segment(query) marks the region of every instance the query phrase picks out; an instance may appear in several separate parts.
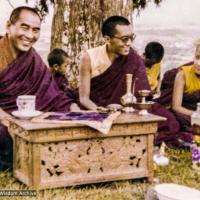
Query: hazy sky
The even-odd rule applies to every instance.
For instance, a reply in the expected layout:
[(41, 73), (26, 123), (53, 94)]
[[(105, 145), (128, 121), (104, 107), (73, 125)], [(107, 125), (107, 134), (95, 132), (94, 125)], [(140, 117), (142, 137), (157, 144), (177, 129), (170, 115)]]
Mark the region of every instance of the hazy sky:
[[(158, 8), (153, 2), (148, 4), (147, 8), (146, 8), (140, 12), (140, 16), (139, 17), (135, 17), (134, 21), (135, 25), (142, 25), (144, 24), (148, 26), (156, 25), (165, 26), (181, 25), (188, 24), (199, 24), (200, 26), (200, 0), (163, 0), (163, 1)], [(4, 26), (7, 19), (12, 9), (7, 0), (0, 0), (0, 26), (1, 24), (0, 34), (4, 29), (3, 25)], [(24, 4), (25, 0), (10, 0), (10, 1), (15, 7)], [(35, 0), (31, 0), (28, 2), (34, 2), (35, 2)]]
[(136, 25), (145, 24), (150, 26), (152, 25), (171, 26), (175, 25), (194, 24), (199, 24), (200, 26), (200, 0), (163, 0), (163, 2), (159, 5), (161, 6), (156, 6), (155, 4), (151, 3), (145, 9), (140, 12), (140, 16), (135, 18), (135, 23)]

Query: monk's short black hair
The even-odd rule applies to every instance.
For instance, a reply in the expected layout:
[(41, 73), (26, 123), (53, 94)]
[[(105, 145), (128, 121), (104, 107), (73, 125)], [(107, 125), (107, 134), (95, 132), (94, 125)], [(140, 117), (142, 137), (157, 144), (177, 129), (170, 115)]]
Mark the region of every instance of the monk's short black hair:
[(21, 6), (16, 8), (12, 11), (12, 12), (9, 19), (12, 24), (15, 24), (19, 18), (22, 11), (27, 10), (25, 11), (29, 11), (35, 14), (39, 17), (40, 20), (42, 20), (37, 10), (37, 9), (31, 7), (25, 6)]
[(64, 63), (64, 58), (67, 57), (68, 57), (68, 55), (63, 49), (59, 48), (56, 48), (52, 50), (49, 54), (47, 58), (49, 66), (50, 67), (54, 67), (52, 66), (56, 64), (60, 66), (61, 65)]
[(150, 42), (146, 45), (144, 54), (147, 59), (155, 60), (156, 63), (159, 63), (162, 59), (164, 55), (164, 48), (162, 44), (158, 42)]
[(104, 21), (104, 22), (102, 26), (102, 30), (101, 28), (102, 34), (103, 36), (107, 35), (108, 36), (114, 36), (116, 32), (116, 25), (130, 25), (130, 23), (128, 19), (124, 17), (120, 16), (112, 16), (108, 18)]

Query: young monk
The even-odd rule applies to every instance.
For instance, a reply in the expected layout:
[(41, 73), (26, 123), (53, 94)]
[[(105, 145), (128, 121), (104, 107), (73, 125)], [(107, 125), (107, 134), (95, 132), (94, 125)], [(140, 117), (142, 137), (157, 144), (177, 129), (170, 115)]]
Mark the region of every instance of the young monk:
[[(73, 90), (70, 86), (70, 84), (68, 80), (69, 76), (68, 72), (66, 71), (69, 71), (69, 66), (71, 62), (71, 60), (68, 55), (65, 51), (59, 48), (55, 48), (49, 53), (48, 58), (47, 58), (50, 69), (56, 83), (60, 90), (64, 92), (66, 96), (71, 97), (71, 95), (73, 99)], [(80, 111), (80, 110), (79, 106), (75, 103), (74, 102), (72, 106), (74, 112), (75, 111)]]
[(59, 48), (55, 48), (49, 53), (48, 58), (47, 58), (50, 69), (51, 73), (52, 72), (54, 79), (55, 80), (57, 84), (60, 89), (61, 90), (65, 92), (69, 87), (69, 82), (67, 76), (67, 69), (69, 66), (71, 61), (67, 53), (63, 50)]
[(146, 45), (145, 50), (143, 55), (147, 73), (148, 80), (151, 88), (151, 91), (158, 96), (159, 96), (160, 90), (160, 77), (161, 65), (161, 61), (164, 55), (164, 48), (162, 44), (158, 42), (151, 42)]

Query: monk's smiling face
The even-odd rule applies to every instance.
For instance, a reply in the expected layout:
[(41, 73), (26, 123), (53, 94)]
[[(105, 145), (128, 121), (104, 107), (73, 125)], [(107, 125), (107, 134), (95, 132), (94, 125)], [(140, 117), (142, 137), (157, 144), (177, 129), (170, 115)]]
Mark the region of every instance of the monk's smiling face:
[(200, 75), (200, 45), (197, 45), (195, 54), (194, 63), (195, 73), (199, 75)]
[(17, 55), (21, 52), (25, 52), (28, 51), (39, 38), (40, 32), (41, 21), (38, 15), (28, 10), (22, 10), (16, 22), (12, 23), (13, 22), (8, 22), (7, 29), (8, 37), (15, 54)]
[(121, 55), (128, 55), (130, 50), (130, 48), (134, 39), (135, 39), (135, 34), (133, 33), (132, 26), (130, 25), (116, 25), (115, 30), (115, 34), (113, 36), (109, 36), (109, 42), (108, 44), (110, 49), (114, 54)]

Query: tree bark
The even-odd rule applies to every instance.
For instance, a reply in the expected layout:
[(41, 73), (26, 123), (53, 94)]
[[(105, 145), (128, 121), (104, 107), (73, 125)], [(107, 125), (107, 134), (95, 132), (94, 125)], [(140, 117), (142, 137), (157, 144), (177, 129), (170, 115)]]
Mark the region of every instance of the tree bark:
[(127, 17), (132, 23), (133, 1), (131, 0), (56, 0), (55, 3), (54, 15), (52, 25), (51, 49), (58, 47), (64, 49), (69, 55), (72, 59), (72, 64), (70, 70), (72, 80), (70, 81), (74, 87), (77, 82), (78, 69), (79, 61), (79, 56), (82, 49), (85, 48), (87, 49), (98, 45), (103, 43), (103, 39), (101, 35), (101, 27), (104, 20), (108, 17), (114, 15), (119, 15)]

